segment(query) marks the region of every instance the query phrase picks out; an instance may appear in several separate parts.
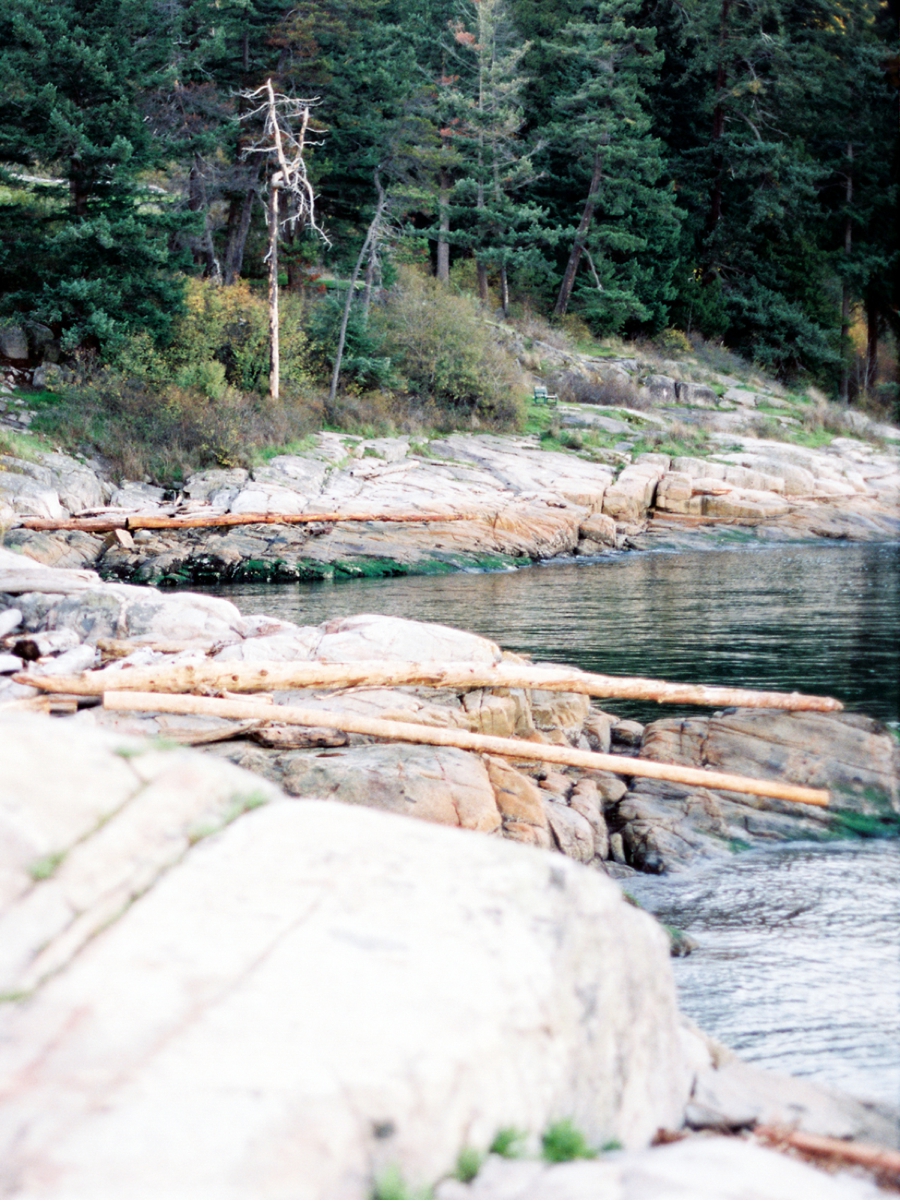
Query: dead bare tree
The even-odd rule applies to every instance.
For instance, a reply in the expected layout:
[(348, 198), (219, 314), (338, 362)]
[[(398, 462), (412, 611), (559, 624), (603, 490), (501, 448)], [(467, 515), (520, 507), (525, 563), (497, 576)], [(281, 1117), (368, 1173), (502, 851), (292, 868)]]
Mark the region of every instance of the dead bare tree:
[[(336, 397), (345, 346), (351, 308), (359, 275), (367, 255), (374, 273), (377, 251), (377, 243), (382, 230), (382, 225), (389, 202), (389, 196), (382, 183), (380, 168), (376, 168), (373, 175), (377, 196), (376, 209), (354, 267), (345, 300), (329, 394), (329, 402), (333, 402)], [(368, 278), (364, 304), (367, 313), (371, 292), (371, 282)]]
[(278, 400), (280, 387), (279, 321), (278, 302), (278, 243), (282, 230), (294, 230), (299, 224), (317, 234), (330, 246), (329, 240), (317, 223), (314, 192), (308, 176), (304, 155), (308, 147), (321, 144), (309, 136), (319, 132), (311, 127), (311, 111), (318, 101), (293, 98), (275, 91), (270, 78), (259, 88), (238, 94), (252, 106), (241, 117), (242, 122), (262, 122), (262, 132), (259, 138), (244, 150), (244, 156), (262, 155), (268, 171), (268, 190), (267, 219), (269, 246), (265, 260), (268, 265), (268, 291), (270, 334), (270, 397)]

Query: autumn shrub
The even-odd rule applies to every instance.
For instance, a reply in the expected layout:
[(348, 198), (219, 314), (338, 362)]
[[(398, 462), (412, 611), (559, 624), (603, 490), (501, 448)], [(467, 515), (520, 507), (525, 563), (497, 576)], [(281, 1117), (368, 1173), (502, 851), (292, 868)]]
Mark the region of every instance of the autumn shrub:
[(636, 409), (648, 409), (648, 403), (629, 379), (614, 374), (605, 379), (587, 378), (576, 372), (561, 370), (549, 376), (547, 382), (548, 390), (558, 396), (565, 403), (591, 404), (601, 406), (615, 406)]
[(408, 268), (403, 270), (385, 305), (373, 314), (373, 321), (383, 337), (383, 346), (410, 394), (424, 401), (431, 400), (452, 422), (473, 418), (498, 428), (516, 427), (522, 420), (524, 386), (513, 358), (498, 346), (473, 297), (455, 293), (436, 280)]
[(322, 404), (311, 397), (286, 397), (276, 402), (264, 395), (242, 393), (228, 385), (215, 398), (198, 389), (171, 384), (156, 389), (151, 383), (111, 372), (98, 373), (90, 383), (72, 386), (39, 406), (33, 429), (74, 450), (104, 458), (116, 479), (148, 479), (166, 485), (178, 482), (193, 470), (211, 466), (250, 466), (261, 447), (291, 445), (322, 424)]
[[(269, 320), (267, 300), (243, 280), (225, 288), (207, 280), (189, 279), (186, 285), (183, 314), (175, 321), (171, 340), (163, 349), (156, 346), (146, 332), (133, 336), (118, 351), (108, 366), (123, 376), (160, 386), (172, 383), (184, 390), (196, 390), (210, 398), (219, 399), (227, 386), (247, 392), (266, 392), (269, 382)], [(285, 293), (281, 296), (279, 330), (281, 387), (288, 391), (299, 389), (310, 382), (310, 344), (303, 327), (304, 318), (302, 302), (296, 294)]]

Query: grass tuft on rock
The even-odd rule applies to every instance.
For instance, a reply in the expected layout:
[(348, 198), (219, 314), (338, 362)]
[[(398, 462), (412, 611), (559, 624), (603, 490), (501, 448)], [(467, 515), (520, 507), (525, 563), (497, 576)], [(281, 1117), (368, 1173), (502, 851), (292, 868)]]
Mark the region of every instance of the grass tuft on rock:
[(469, 1183), (477, 1176), (485, 1159), (483, 1153), (472, 1147), (464, 1147), (458, 1155), (454, 1176), (463, 1183)]
[(561, 1163), (581, 1159), (591, 1159), (597, 1155), (596, 1150), (590, 1147), (583, 1133), (575, 1127), (570, 1119), (563, 1119), (549, 1126), (542, 1136), (542, 1158), (550, 1163)]
[(490, 1153), (509, 1159), (516, 1159), (524, 1155), (527, 1134), (514, 1127), (507, 1127), (498, 1131), (489, 1149)]

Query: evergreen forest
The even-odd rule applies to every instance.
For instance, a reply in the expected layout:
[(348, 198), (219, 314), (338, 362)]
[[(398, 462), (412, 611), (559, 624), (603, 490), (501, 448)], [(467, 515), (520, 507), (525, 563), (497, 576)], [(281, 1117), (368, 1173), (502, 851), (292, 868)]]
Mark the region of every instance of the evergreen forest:
[[(377, 333), (368, 312), (396, 284), (446, 292), (443, 322), (470, 303), (498, 318), (528, 311), (603, 337), (652, 338), (667, 330), (720, 343), (785, 381), (805, 379), (851, 404), (877, 383), (879, 347), (898, 335), (898, 102), (900, 90), (896, 5), (885, 0), (213, 0), (5, 0), (0, 9), (0, 318), (50, 332), (64, 358), (84, 356), (216, 394), (229, 386), (265, 390), (264, 323), (250, 302), (265, 297), (273, 171), (259, 99), (269, 82), (303, 136), (304, 202), (278, 228), (284, 387), (328, 380), (341, 337), (341, 388), (394, 387), (405, 325)], [(215, 344), (228, 321), (246, 330), (224, 350)], [(469, 338), (453, 351), (461, 372)], [(415, 379), (415, 365), (407, 353), (403, 380)]]

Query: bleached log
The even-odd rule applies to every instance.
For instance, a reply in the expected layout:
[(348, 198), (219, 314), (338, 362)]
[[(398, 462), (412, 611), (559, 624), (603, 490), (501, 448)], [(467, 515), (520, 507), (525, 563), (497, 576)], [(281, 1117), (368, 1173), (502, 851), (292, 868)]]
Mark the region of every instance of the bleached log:
[(243, 514), (193, 514), (182, 516), (171, 516), (159, 514), (59, 519), (28, 517), (21, 519), (21, 526), (27, 529), (48, 531), (73, 530), (103, 533), (118, 530), (206, 528), (217, 527), (229, 527), (253, 524), (293, 524), (371, 522), (392, 523), (438, 523), (472, 519), (474, 515), (421, 513), (385, 513), (362, 511), (354, 513), (341, 513), (337, 512), (290, 514), (253, 513)]
[(771, 1126), (757, 1126), (754, 1131), (756, 1135), (775, 1145), (791, 1147), (812, 1156), (831, 1160), (837, 1158), (846, 1162), (863, 1166), (878, 1173), (888, 1175), (900, 1183), (900, 1151), (870, 1144), (812, 1134), (790, 1129)]
[[(835, 712), (844, 708), (837, 699), (799, 694), (693, 685), (634, 677), (618, 677), (582, 672), (577, 669), (504, 663), (495, 666), (465, 663), (377, 661), (334, 664), (311, 662), (206, 662), (103, 670), (57, 680), (57, 688), (97, 695), (109, 689), (175, 693), (223, 691), (248, 692), (310, 687), (385, 687), (420, 686), (466, 690), (480, 688), (521, 688), (580, 693), (601, 698), (644, 700), (675, 704)], [(22, 674), (14, 678), (19, 682), (45, 688), (41, 677)]]
[(830, 799), (827, 791), (677, 765), (584, 751), (566, 746), (490, 736), (463, 731), (367, 717), (361, 715), (271, 704), (255, 700), (240, 700), (165, 694), (110, 691), (104, 694), (103, 705), (109, 710), (191, 714), (210, 714), (226, 718), (272, 720), (280, 724), (331, 729), (402, 742), (453, 747), (517, 759), (556, 763), (632, 777), (637, 776), (666, 780), (687, 785), (781, 799), (797, 803), (827, 807)]

